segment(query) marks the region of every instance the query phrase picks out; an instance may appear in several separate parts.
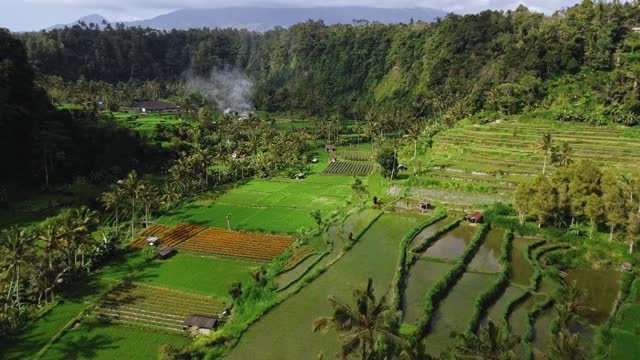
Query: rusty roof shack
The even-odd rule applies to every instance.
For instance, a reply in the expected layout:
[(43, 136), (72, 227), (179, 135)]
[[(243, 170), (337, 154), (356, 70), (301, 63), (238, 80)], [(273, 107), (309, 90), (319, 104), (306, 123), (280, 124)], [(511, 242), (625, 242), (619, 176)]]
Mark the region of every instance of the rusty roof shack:
[(184, 321), (182, 325), (193, 332), (195, 332), (206, 335), (210, 333), (211, 330), (216, 328), (218, 324), (218, 316), (193, 315), (189, 315)]
[(482, 223), (484, 219), (484, 217), (482, 213), (477, 211), (475, 212), (474, 212), (465, 216), (464, 219), (466, 221), (472, 223)]
[(161, 259), (165, 259), (169, 257), (177, 251), (173, 248), (174, 247), (169, 246), (159, 249), (156, 253), (156, 255)]

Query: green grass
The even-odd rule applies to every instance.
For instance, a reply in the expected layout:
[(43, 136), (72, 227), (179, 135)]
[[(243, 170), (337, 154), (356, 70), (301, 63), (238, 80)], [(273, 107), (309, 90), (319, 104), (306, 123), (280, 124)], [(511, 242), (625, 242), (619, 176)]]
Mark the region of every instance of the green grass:
[(410, 268), (407, 276), (403, 307), (403, 322), (413, 325), (423, 317), (424, 309), (425, 295), (431, 287), (453, 267), (453, 264), (428, 261), (424, 260), (419, 260)]
[(250, 271), (258, 266), (258, 263), (180, 252), (171, 258), (164, 260), (155, 259), (149, 260), (138, 251), (115, 263), (110, 265), (102, 270), (102, 277), (115, 280), (127, 277), (134, 281), (172, 289), (184, 292), (220, 298), (228, 298), (227, 290), (230, 283), (237, 281), (244, 282), (250, 280)]
[(164, 344), (176, 346), (181, 346), (191, 342), (190, 338), (184, 336), (161, 333), (152, 333), (134, 328), (113, 325), (106, 322), (92, 321), (85, 321), (76, 329), (70, 331), (64, 336), (44, 355), (42, 359), (96, 359), (100, 360), (133, 359), (154, 359), (158, 357), (159, 347)]
[(266, 314), (248, 329), (234, 350), (229, 354), (228, 359), (246, 359), (255, 358), (256, 351), (260, 350), (260, 358), (269, 359), (298, 359), (315, 358), (320, 351), (326, 356), (330, 357), (338, 351), (338, 343), (334, 332), (324, 335), (311, 333), (311, 325), (313, 320), (321, 316), (327, 316), (333, 313), (326, 296), (334, 295), (347, 301), (351, 299), (351, 292), (354, 287), (363, 286), (369, 277), (373, 278), (377, 296), (382, 296), (391, 285), (397, 261), (399, 243), (405, 233), (425, 218), (415, 215), (383, 215), (365, 233), (351, 250), (333, 266), (323, 274), (296, 294)]
[(635, 333), (631, 333), (617, 329), (613, 329), (612, 332), (613, 338), (610, 357), (611, 359), (622, 360), (630, 359), (631, 360), (637, 359), (637, 357), (640, 352), (640, 336)]
[(254, 180), (227, 192), (215, 201), (197, 201), (169, 212), (158, 219), (161, 224), (173, 225), (188, 223), (216, 227), (227, 227), (226, 215), (231, 214), (231, 228), (237, 230), (283, 233), (294, 233), (302, 227), (315, 227), (315, 222), (309, 213), (315, 210), (320, 210), (325, 216), (336, 210), (352, 192), (350, 185), (354, 179), (350, 177), (337, 177), (337, 180), (323, 176), (315, 175), (303, 180), (280, 179), (266, 180)]

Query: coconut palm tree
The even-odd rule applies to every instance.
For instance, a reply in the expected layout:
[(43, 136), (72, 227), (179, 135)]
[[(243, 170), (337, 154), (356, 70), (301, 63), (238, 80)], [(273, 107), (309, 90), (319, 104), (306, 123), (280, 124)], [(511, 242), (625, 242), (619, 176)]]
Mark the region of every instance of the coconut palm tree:
[(403, 346), (407, 343), (394, 332), (390, 325), (397, 319), (397, 314), (392, 311), (384, 296), (378, 301), (374, 295), (373, 280), (370, 278), (365, 289), (354, 289), (353, 294), (354, 304), (348, 304), (333, 296), (329, 296), (329, 301), (334, 309), (334, 316), (318, 318), (313, 322), (312, 331), (325, 333), (331, 329), (337, 330), (339, 334), (338, 338), (341, 345), (341, 355), (344, 359), (358, 351), (362, 359), (372, 359), (376, 355), (375, 344), (377, 339), (382, 338), (389, 342)]
[(142, 186), (140, 190), (139, 197), (144, 207), (145, 211), (145, 223), (148, 224), (149, 220), (150, 211), (158, 206), (160, 196), (157, 187), (148, 181), (144, 181)]
[(26, 228), (21, 228), (14, 227), (4, 230), (0, 233), (0, 264), (6, 271), (10, 279), (6, 297), (7, 302), (13, 297), (18, 309), (21, 310), (21, 297), (20, 290), (22, 286), (24, 271), (29, 265), (35, 252), (35, 245), (36, 237), (31, 231)]
[(497, 360), (503, 360), (516, 359), (515, 347), (521, 342), (519, 337), (508, 333), (506, 327), (497, 326), (490, 320), (487, 325), (481, 328), (477, 337), (475, 334), (462, 334), (458, 335), (454, 351), (456, 359), (474, 359)]
[(119, 186), (113, 185), (110, 191), (103, 193), (101, 197), (101, 201), (105, 207), (106, 210), (115, 210), (115, 236), (118, 237), (119, 233), (119, 213), (120, 207), (124, 205), (126, 197), (125, 191)]
[(552, 149), (553, 145), (551, 132), (549, 131), (543, 131), (541, 134), (540, 144), (539, 142), (536, 146), (536, 147), (544, 152), (544, 160), (542, 174), (544, 175), (546, 172), (547, 159)]
[(121, 187), (124, 192), (131, 202), (131, 211), (132, 215), (131, 226), (131, 237), (133, 238), (135, 235), (134, 231), (135, 229), (136, 202), (138, 198), (143, 185), (136, 171), (132, 170), (125, 179), (118, 181), (118, 183)]
[(413, 161), (413, 172), (414, 176), (417, 176), (417, 146), (425, 127), (425, 123), (424, 120), (417, 118), (411, 118), (409, 123), (406, 128), (407, 135), (406, 133), (407, 138), (411, 140), (414, 146)]
[(573, 155), (573, 150), (571, 146), (568, 142), (563, 142), (559, 156), (559, 161), (560, 166), (564, 168), (568, 168), (571, 164), (573, 161), (572, 157)]

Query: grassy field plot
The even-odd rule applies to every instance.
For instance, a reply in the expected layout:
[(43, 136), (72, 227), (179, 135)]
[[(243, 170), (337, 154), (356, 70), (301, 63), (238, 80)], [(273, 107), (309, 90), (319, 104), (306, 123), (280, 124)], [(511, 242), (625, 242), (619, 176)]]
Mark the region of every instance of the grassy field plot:
[(371, 152), (359, 151), (341, 151), (337, 153), (337, 157), (344, 160), (349, 161), (367, 161), (371, 160), (373, 154)]
[(135, 282), (164, 287), (187, 293), (209, 296), (224, 299), (228, 299), (227, 288), (234, 281), (244, 282), (250, 280), (250, 272), (258, 266), (256, 262), (217, 257), (206, 255), (189, 254), (180, 252), (171, 258), (164, 260), (146, 258), (140, 252), (136, 252), (116, 262), (101, 270), (102, 276), (107, 279), (117, 280), (127, 278)]
[(184, 223), (217, 227), (227, 227), (227, 215), (232, 229), (237, 230), (282, 233), (294, 233), (301, 227), (312, 227), (316, 225), (309, 212), (319, 210), (325, 215), (338, 208), (352, 192), (350, 185), (354, 180), (349, 177), (338, 177), (334, 178), (322, 176), (312, 176), (303, 180), (276, 179), (272, 180), (254, 180), (227, 192), (214, 202), (195, 202), (176, 209), (158, 219), (158, 222), (167, 225), (176, 225)]
[(369, 277), (373, 278), (377, 296), (381, 296), (390, 288), (397, 261), (399, 244), (405, 233), (425, 219), (419, 216), (408, 215), (402, 216), (389, 214), (381, 217), (369, 228), (349, 252), (317, 279), (268, 313), (249, 328), (229, 355), (228, 359), (297, 359), (315, 358), (320, 351), (327, 356), (331, 356), (339, 350), (335, 331), (326, 335), (312, 334), (311, 325), (314, 319), (332, 314), (332, 309), (327, 300), (328, 295), (334, 295), (346, 301), (351, 300), (353, 287), (364, 286)]
[(293, 238), (288, 236), (266, 235), (255, 233), (237, 232), (219, 228), (208, 228), (178, 246), (178, 249), (209, 253), (228, 256), (249, 258), (261, 260), (270, 260), (284, 251), (293, 242)]
[(85, 321), (76, 329), (72, 330), (66, 334), (44, 355), (43, 359), (57, 360), (62, 359), (87, 359), (108, 360), (131, 359), (140, 360), (157, 358), (160, 346), (166, 344), (177, 346), (183, 346), (191, 341), (190, 337), (165, 333), (150, 333), (143, 330), (111, 324), (105, 321)]

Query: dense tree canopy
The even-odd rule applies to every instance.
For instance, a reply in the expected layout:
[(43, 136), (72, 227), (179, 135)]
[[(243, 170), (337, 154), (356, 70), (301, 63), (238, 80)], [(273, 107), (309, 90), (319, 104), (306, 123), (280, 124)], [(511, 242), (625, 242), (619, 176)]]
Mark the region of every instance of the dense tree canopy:
[(565, 119), (598, 122), (602, 116), (615, 115), (615, 120), (634, 125), (640, 112), (637, 81), (640, 77), (640, 67), (637, 54), (640, 35), (628, 29), (639, 21), (640, 11), (636, 3), (597, 3), (587, 0), (580, 4), (547, 17), (522, 7), (508, 12), (488, 11), (466, 16), (450, 15), (432, 24), (418, 23), (389, 25), (363, 22), (346, 25), (325, 26), (322, 22), (310, 22), (260, 33), (229, 29), (197, 29), (185, 31), (159, 31), (148, 29), (89, 25), (22, 35), (33, 64), (42, 74), (61, 76), (65, 80), (102, 80), (110, 83), (152, 81), (169, 82), (180, 80), (187, 71), (205, 76), (213, 69), (232, 68), (241, 70), (256, 82), (253, 97), (257, 107), (264, 110), (304, 109), (310, 113), (340, 112), (344, 115), (365, 111), (375, 106), (383, 107), (403, 105), (414, 110), (419, 116), (442, 116), (453, 121), (481, 111), (497, 114), (511, 114), (539, 106), (555, 106), (562, 110), (557, 116)]

